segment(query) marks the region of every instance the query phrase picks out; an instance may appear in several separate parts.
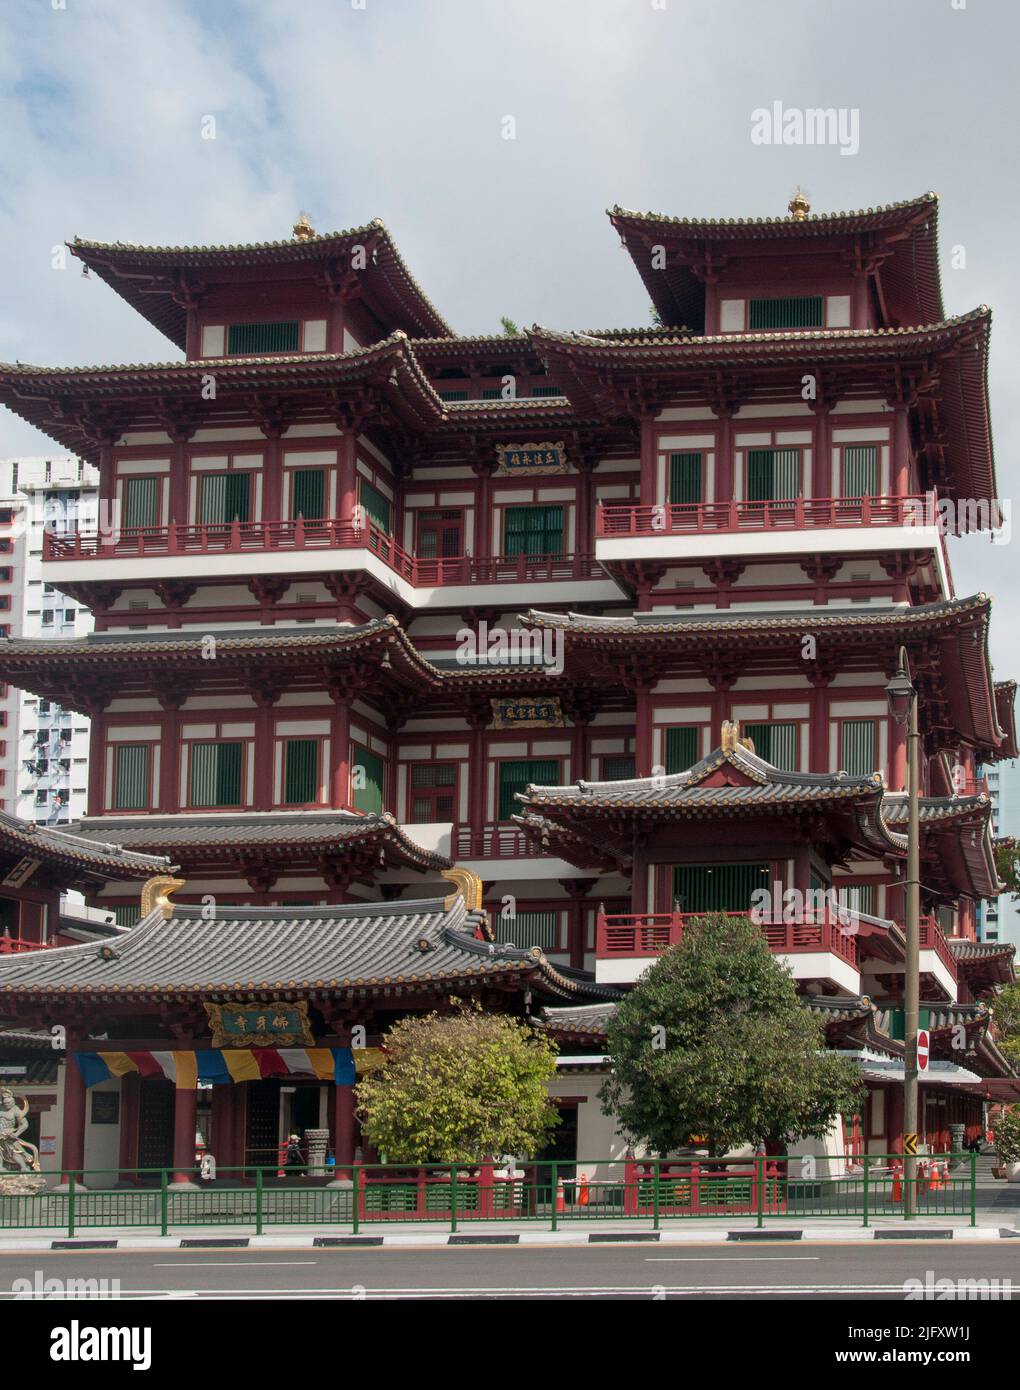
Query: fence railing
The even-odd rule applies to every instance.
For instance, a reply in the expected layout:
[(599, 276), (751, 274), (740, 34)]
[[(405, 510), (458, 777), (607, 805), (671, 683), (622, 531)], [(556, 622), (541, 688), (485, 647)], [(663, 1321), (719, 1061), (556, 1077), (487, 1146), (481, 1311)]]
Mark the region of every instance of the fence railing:
[[(260, 1235), (267, 1227), (294, 1226), (344, 1233), (402, 1223), (448, 1226), (452, 1233), (473, 1223), (542, 1222), (554, 1231), (573, 1222), (619, 1221), (631, 1229), (684, 1220), (726, 1218), (763, 1227), (770, 1219), (854, 1219), (865, 1227), (877, 1219), (908, 1218), (901, 1155), (848, 1154), (810, 1158), (620, 1158), (525, 1163), (512, 1171), (489, 1162), (452, 1165), (355, 1164), (348, 1166), (219, 1168), (212, 1179), (195, 1174), (188, 1184), (174, 1182), (172, 1168), (82, 1170), (47, 1177), (47, 1187), (37, 1192), (0, 1195), (0, 1231), (58, 1231), (72, 1237), (83, 1231), (146, 1229), (165, 1236), (173, 1229), (198, 1226), (244, 1228)], [(970, 1152), (919, 1157), (915, 1205), (918, 1217), (949, 1216), (977, 1221), (977, 1155)]]
[(121, 528), (108, 534), (93, 532), (43, 533), (43, 556), (45, 561), (59, 561), (178, 556), (183, 557), (242, 553), (305, 552), (352, 549), (367, 550), (383, 561), (394, 573), (416, 587), (558, 581), (600, 577), (604, 573), (592, 555), (580, 553), (478, 557), (469, 556), (423, 557), (410, 554), (393, 537), (369, 520), (363, 527), (339, 519), (265, 521)]
[(600, 505), (597, 510), (596, 537), (603, 540), (621, 536), (650, 537), (669, 535), (695, 535), (725, 532), (824, 529), (866, 526), (917, 526), (919, 522), (931, 524), (932, 504), (926, 496), (914, 495), (904, 497), (886, 495), (873, 497), (801, 498), (758, 500), (736, 500), (682, 504)]

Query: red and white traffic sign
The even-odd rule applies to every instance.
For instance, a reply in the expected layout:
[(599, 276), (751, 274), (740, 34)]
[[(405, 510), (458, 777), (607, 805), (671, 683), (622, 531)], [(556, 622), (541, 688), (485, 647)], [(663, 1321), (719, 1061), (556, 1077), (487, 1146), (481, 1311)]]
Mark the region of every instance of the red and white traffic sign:
[(916, 1049), (918, 1071), (923, 1071), (927, 1069), (929, 1064), (930, 1042), (929, 1032), (923, 1029), (918, 1031)]

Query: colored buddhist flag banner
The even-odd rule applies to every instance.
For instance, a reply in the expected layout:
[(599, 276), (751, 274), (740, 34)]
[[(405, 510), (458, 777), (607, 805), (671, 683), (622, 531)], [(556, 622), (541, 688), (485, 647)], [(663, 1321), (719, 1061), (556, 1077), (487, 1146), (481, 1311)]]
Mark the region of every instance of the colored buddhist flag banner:
[(360, 1049), (356, 1057), (350, 1048), (263, 1048), (259, 1049), (204, 1049), (198, 1050), (77, 1052), (73, 1054), (87, 1089), (108, 1080), (135, 1073), (144, 1078), (160, 1077), (174, 1082), (177, 1089), (195, 1089), (199, 1082), (212, 1085), (295, 1076), (307, 1076), (339, 1085), (354, 1085), (358, 1074), (365, 1075), (383, 1060), (382, 1049)]

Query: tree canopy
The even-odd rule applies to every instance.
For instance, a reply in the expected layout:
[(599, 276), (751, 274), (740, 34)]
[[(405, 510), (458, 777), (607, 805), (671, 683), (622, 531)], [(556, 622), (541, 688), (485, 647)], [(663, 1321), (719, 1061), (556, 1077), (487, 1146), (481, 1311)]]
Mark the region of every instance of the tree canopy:
[(473, 1163), (488, 1155), (532, 1155), (541, 1150), (559, 1119), (545, 1087), (555, 1071), (556, 1045), (529, 1025), (509, 1016), (490, 1014), (464, 1005), (455, 1014), (404, 1018), (393, 1026), (383, 1040), (387, 1061), (356, 1087), (358, 1113), (365, 1137), (390, 1161), (406, 1163)]
[(613, 1115), (629, 1139), (665, 1156), (703, 1137), (714, 1156), (744, 1144), (770, 1146), (827, 1133), (836, 1115), (854, 1113), (864, 1087), (852, 1062), (825, 1049), (823, 1026), (802, 1004), (789, 971), (772, 956), (760, 928), (748, 919), (718, 914), (688, 921), (682, 941), (661, 956), (622, 1002), (609, 1028), (608, 1049), (615, 1066), (601, 1093), (604, 1111)]

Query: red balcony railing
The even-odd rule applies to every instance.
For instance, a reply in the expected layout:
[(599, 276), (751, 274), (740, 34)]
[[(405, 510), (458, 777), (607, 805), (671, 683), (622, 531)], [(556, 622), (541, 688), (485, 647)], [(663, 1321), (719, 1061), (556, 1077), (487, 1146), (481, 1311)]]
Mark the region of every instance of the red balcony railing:
[(416, 587), (592, 579), (603, 573), (592, 555), (582, 554), (521, 555), (509, 557), (454, 557), (432, 558), (411, 556), (392, 537), (370, 522), (362, 528), (336, 519), (297, 521), (234, 522), (229, 524), (126, 528), (109, 534), (81, 533), (63, 534), (43, 533), (43, 556), (48, 561), (194, 556), (349, 549), (363, 549), (375, 554), (395, 573)]
[[(706, 914), (677, 912), (632, 914), (606, 914), (599, 912), (597, 918), (596, 950), (598, 958), (651, 957), (682, 941), (686, 922)], [(824, 951), (838, 956), (856, 968), (858, 959), (855, 935), (851, 926), (840, 922), (830, 913), (814, 915), (806, 913), (804, 921), (794, 923), (762, 921), (760, 925), (772, 952), (782, 954)], [(730, 913), (729, 916), (747, 916), (747, 913)]]
[(958, 979), (956, 959), (937, 919), (932, 915), (922, 915), (919, 924), (919, 941), (920, 949), (933, 949), (954, 980)]
[(53, 943), (32, 941), (17, 937), (13, 937), (9, 935), (0, 935), (0, 955), (15, 954), (37, 950), (49, 949)]
[(647, 537), (789, 530), (841, 528), (868, 526), (916, 526), (919, 517), (933, 516), (934, 493), (926, 496), (887, 496), (855, 498), (810, 498), (682, 504), (638, 505), (600, 505), (597, 512), (596, 538)]

